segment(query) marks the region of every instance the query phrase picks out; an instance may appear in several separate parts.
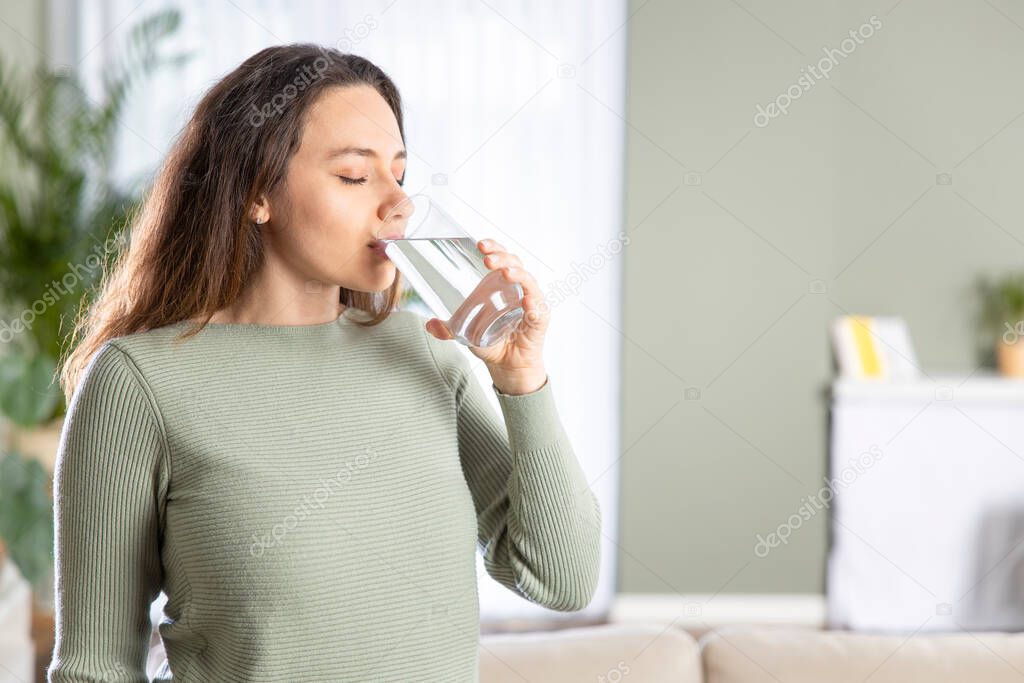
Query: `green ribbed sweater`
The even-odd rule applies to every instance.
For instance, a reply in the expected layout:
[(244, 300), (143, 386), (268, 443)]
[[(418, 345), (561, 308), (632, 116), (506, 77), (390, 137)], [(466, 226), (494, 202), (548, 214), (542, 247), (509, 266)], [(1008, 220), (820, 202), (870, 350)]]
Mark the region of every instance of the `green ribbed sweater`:
[(504, 395), (492, 383), (503, 415), (497, 416), (455, 342), (438, 340), (423, 329), (425, 317), (401, 310), (376, 327), (364, 328), (353, 321), (368, 314), (350, 307), (336, 321), (311, 325), (212, 324), (190, 340), (174, 341), (185, 322), (109, 340), (93, 357), (69, 406), (59, 447), (54, 481), (57, 638), (48, 681), (143, 681), (150, 630), (150, 605), (162, 589), (168, 597), (159, 629), (168, 658), (155, 681), (198, 682), (245, 681), (432, 681), (452, 683), (478, 681), (479, 615), (475, 551), (481, 549), (488, 574), (519, 596), (557, 611), (581, 610), (591, 600), (598, 579), (601, 514), (557, 414), (549, 381), (532, 394)]

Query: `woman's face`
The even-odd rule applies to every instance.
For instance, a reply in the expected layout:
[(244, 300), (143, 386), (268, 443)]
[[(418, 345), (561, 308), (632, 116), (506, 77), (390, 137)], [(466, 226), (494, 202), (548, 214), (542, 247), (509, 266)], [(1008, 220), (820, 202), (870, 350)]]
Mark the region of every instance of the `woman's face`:
[(406, 197), (398, 181), (404, 181), (406, 154), (395, 115), (380, 94), (370, 86), (330, 87), (314, 103), (308, 112), (299, 148), (290, 160), (280, 196), (269, 198), (269, 222), (264, 225), (268, 248), (289, 267), (301, 273), (305, 279), (365, 292), (386, 290), (393, 282), (396, 274), (394, 264), (369, 246), (375, 239), (393, 231), (383, 229), (382, 222), (392, 208)]

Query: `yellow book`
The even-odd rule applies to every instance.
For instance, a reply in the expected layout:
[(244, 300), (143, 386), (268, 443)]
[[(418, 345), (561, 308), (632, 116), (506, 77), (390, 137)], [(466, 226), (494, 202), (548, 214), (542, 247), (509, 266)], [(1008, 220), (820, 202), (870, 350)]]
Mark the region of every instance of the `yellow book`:
[(917, 377), (921, 373), (905, 322), (901, 317), (885, 316), (849, 315), (836, 318), (833, 322), (831, 331), (837, 366), (841, 375), (866, 379), (882, 380)]

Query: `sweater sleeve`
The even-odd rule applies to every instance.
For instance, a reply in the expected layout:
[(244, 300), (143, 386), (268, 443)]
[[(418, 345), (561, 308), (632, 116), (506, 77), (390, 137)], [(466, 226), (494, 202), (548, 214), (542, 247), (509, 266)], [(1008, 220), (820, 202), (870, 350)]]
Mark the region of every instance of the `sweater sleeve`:
[(148, 680), (145, 669), (151, 632), (150, 605), (161, 589), (163, 576), (160, 555), (160, 533), (169, 474), (163, 428), (148, 388), (131, 359), (110, 341), (99, 349), (86, 369), (68, 407), (54, 473), (56, 642), (46, 679), (51, 683), (105, 681), (110, 682), (141, 683)]
[(445, 358), (449, 364), (441, 370), (451, 378), (457, 409), (459, 455), (464, 474), (472, 495), (478, 519), (478, 537), (487, 573), (501, 584), (530, 601), (558, 611), (581, 611), (592, 600), (599, 577), (601, 513), (597, 498), (590, 489), (559, 418), (549, 380), (540, 389), (525, 395), (505, 395), (492, 383), (503, 416), (499, 418), (487, 400), (465, 357), (455, 349), (440, 350), (437, 344), (450, 344), (434, 339), (435, 358)]

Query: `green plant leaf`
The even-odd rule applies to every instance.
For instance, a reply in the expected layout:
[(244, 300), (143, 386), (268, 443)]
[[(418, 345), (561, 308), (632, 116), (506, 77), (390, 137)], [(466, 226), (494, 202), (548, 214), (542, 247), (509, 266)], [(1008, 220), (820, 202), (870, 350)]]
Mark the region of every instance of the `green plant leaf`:
[(28, 357), (20, 353), (12, 353), (0, 358), (0, 409), (12, 420), (22, 426), (34, 426), (42, 423), (52, 416), (61, 396), (60, 391), (53, 380), (56, 369), (56, 362), (52, 357), (38, 353)]
[(23, 456), (14, 451), (0, 457), (0, 499), (5, 503), (0, 509), (0, 537), (4, 542), (10, 557), (24, 577), (35, 586), (48, 579), (53, 565), (53, 516), (52, 499), (47, 492), (49, 475), (38, 461)]
[(1008, 329), (1024, 330), (1024, 273), (1012, 273), (994, 278), (982, 276), (977, 279), (975, 287), (980, 303), (978, 318), (984, 335), (1001, 335)]
[[(169, 63), (180, 64), (180, 56), (162, 57), (160, 45), (180, 25), (180, 13), (172, 8), (149, 15), (132, 28), (116, 63), (105, 67), (102, 96), (93, 101), (74, 72), (52, 71), (44, 64), (30, 74), (19, 74), (0, 54), (0, 152), (6, 152), (0, 159), (0, 310), (9, 317), (0, 320), (0, 332), (22, 319), (24, 331), (11, 336), (7, 357), (0, 366), (0, 411), (24, 427), (65, 413), (66, 406), (57, 384), (44, 377), (45, 358), (65, 358), (76, 316), (88, 307), (101, 275), (117, 255), (104, 250), (108, 237), (124, 230), (128, 215), (138, 203), (139, 189), (116, 187), (110, 173), (120, 115), (135, 85), (154, 70)], [(32, 362), (31, 367), (15, 368), (17, 362)]]

